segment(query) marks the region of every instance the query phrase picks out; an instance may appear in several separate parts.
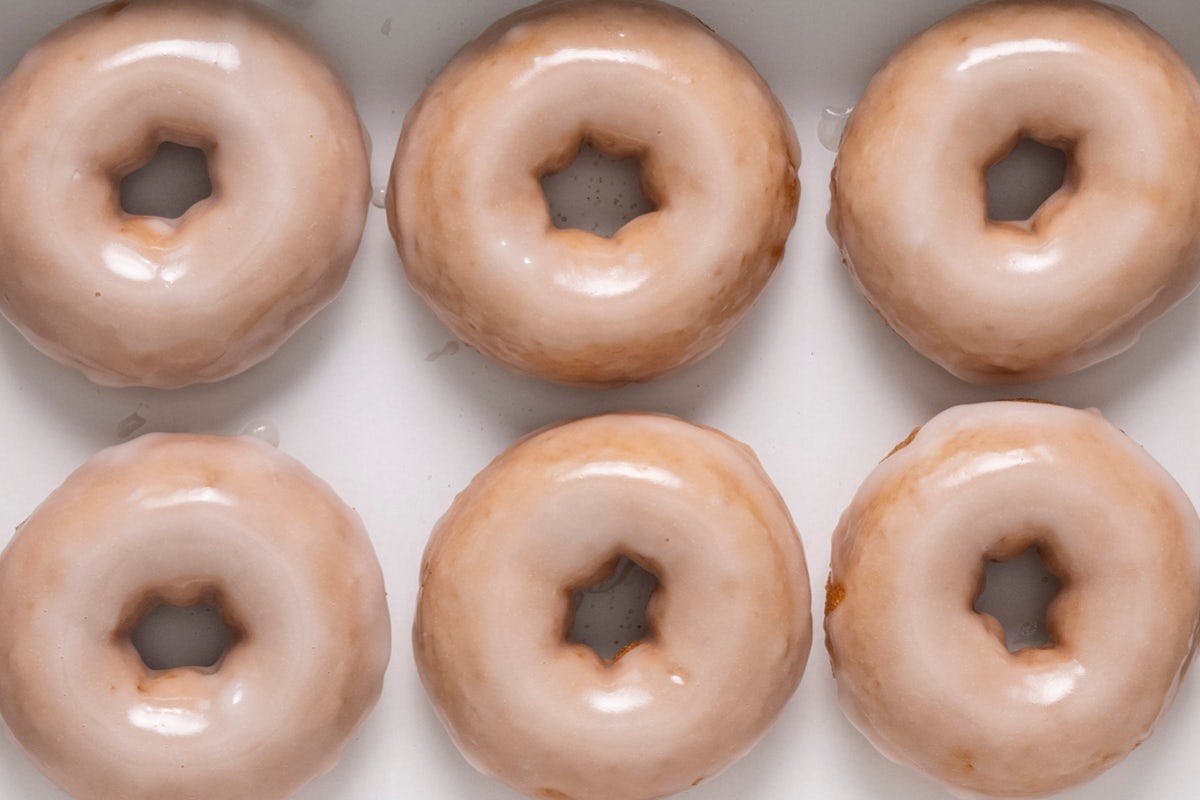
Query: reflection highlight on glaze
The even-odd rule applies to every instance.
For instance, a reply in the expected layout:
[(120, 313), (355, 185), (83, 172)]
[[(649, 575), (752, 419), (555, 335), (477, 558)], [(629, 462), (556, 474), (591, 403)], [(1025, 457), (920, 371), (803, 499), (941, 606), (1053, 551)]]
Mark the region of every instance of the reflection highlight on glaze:
[(1078, 683), (1086, 674), (1086, 669), (1078, 661), (1074, 660), (1048, 671), (1025, 676), (1023, 685), (1014, 690), (1014, 700), (1045, 706), (1052, 705), (1065, 699), (1074, 692)]
[(649, 52), (627, 49), (565, 47), (548, 55), (534, 56), (533, 67), (515, 79), (512, 88), (518, 88), (526, 84), (544, 72), (555, 67), (571, 64), (589, 63), (605, 63), (635, 66), (659, 72), (663, 67), (662, 62)]
[(680, 476), (666, 469), (652, 465), (621, 461), (595, 461), (574, 470), (565, 476), (565, 480), (581, 480), (598, 477), (618, 478), (648, 482), (663, 488), (680, 489), (684, 487)]
[(236, 499), (229, 495), (213, 487), (198, 487), (180, 490), (163, 495), (148, 496), (141, 498), (140, 504), (143, 508), (153, 510), (169, 508), (193, 504), (207, 504), (232, 507), (236, 504)]
[(135, 728), (168, 737), (187, 737), (203, 733), (209, 726), (209, 720), (207, 716), (192, 710), (178, 707), (157, 706), (146, 704), (131, 706), (127, 713), (127, 719)]
[(1005, 260), (1006, 271), (1025, 275), (1034, 275), (1048, 272), (1064, 263), (1064, 256), (1057, 246), (1052, 246), (1035, 251), (1018, 251), (1010, 253)]
[(972, 49), (957, 67), (956, 71), (963, 72), (986, 63), (1010, 57), (1038, 54), (1068, 54), (1080, 52), (1078, 46), (1070, 42), (1037, 38), (1026, 39), (1000, 42)]
[(644, 270), (635, 271), (623, 266), (614, 266), (603, 270), (571, 271), (559, 271), (554, 273), (553, 280), (556, 286), (593, 299), (610, 299), (632, 294), (645, 285), (649, 279), (649, 273)]
[(101, 62), (98, 68), (103, 71), (115, 69), (151, 59), (162, 58), (179, 58), (214, 66), (226, 72), (233, 72), (240, 68), (242, 62), (240, 53), (237, 47), (230, 43), (180, 39), (167, 39), (147, 42), (133, 46)]
[(116, 241), (112, 241), (103, 246), (101, 253), (101, 259), (107, 269), (114, 275), (136, 282), (149, 282), (159, 275), (159, 265), (146, 258), (134, 250)]
[(1017, 467), (1041, 462), (1052, 463), (1054, 459), (1053, 453), (1046, 446), (1036, 445), (1031, 447), (1014, 449), (1001, 452), (980, 454), (970, 459), (967, 464), (951, 473), (944, 482), (945, 488), (953, 488), (961, 486), (979, 477), (1000, 472)]
[(642, 687), (634, 686), (628, 686), (609, 691), (597, 691), (589, 693), (585, 699), (585, 703), (592, 709), (602, 714), (613, 715), (629, 713), (649, 706), (653, 700), (652, 695)]
[(156, 280), (169, 287), (191, 272), (191, 262), (185, 251), (176, 251), (168, 256), (165, 261), (156, 261), (146, 257), (134, 249), (118, 241), (110, 241), (101, 248), (100, 259), (107, 270), (115, 276), (138, 283), (148, 283)]

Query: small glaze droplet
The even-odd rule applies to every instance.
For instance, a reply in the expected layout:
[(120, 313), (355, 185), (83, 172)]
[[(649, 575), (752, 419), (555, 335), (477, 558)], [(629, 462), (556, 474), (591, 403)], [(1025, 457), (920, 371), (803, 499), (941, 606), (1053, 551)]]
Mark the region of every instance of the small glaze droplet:
[(428, 362), (433, 362), (445, 356), (452, 356), (458, 353), (460, 348), (460, 343), (454, 339), (446, 342), (442, 349), (428, 354), (425, 359)]
[(390, 37), (393, 21), (393, 17), (388, 17), (383, 21), (381, 28), (381, 34), (387, 37)]
[(145, 427), (147, 420), (142, 414), (150, 409), (143, 403), (139, 403), (137, 409), (118, 423), (117, 430), (118, 440), (123, 442), (133, 438)]
[(384, 208), (386, 204), (387, 187), (385, 186), (375, 188), (372, 199), (372, 204), (378, 208)]
[(832, 152), (838, 152), (843, 133), (854, 107), (827, 107), (822, 113), (818, 126), (818, 139), (825, 148)]
[(240, 435), (247, 436), (259, 439), (269, 444), (274, 447), (278, 447), (280, 442), (280, 437), (278, 429), (274, 422), (263, 419), (248, 422), (241, 430)]

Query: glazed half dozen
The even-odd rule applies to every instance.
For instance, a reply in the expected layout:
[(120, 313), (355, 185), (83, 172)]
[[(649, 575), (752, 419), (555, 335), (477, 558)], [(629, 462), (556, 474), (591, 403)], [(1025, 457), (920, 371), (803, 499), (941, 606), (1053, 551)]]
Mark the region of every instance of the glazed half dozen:
[[(651, 379), (708, 355), (738, 323), (776, 269), (797, 214), (799, 149), (788, 115), (746, 58), (692, 16), (656, 0), (568, 0), (534, 5), (499, 21), (452, 59), (406, 119), (387, 193), (387, 218), (411, 284), (458, 337), (512, 369), (562, 383), (600, 388)], [(715, 431), (662, 415), (613, 414), (552, 427), (515, 444), (472, 482), (434, 529), (422, 565), (412, 644), (422, 681), (449, 733), (470, 763), (534, 800), (653, 800), (696, 786), (742, 756), (766, 731), (802, 679), (813, 635), (805, 554), (785, 504), (749, 448)], [(171, 388), (228, 378), (266, 358), (339, 291), (358, 245), (371, 192), (367, 138), (345, 87), (305, 36), (257, 6), (229, 0), (131, 0), (74, 18), (30, 50), (0, 90), (0, 309), (37, 348), (105, 385)], [(845, 714), (882, 753), (961, 792), (993, 797), (1042, 796), (1096, 777), (1148, 737), (1190, 663), (1200, 622), (1200, 520), (1184, 492), (1144, 451), (1095, 413), (1020, 400), (950, 409), (902, 442), (864, 483), (836, 530), (824, 611), (827, 643)], [(97, 454), (32, 514), (0, 557), (0, 713), (35, 763), (75, 798), (284, 798), (335, 764), (344, 742), (378, 699), (391, 645), (381, 570), (358, 516), (303, 467), (261, 441), (155, 434)], [(1170, 45), (1131, 15), (1087, 0), (990, 0), (957, 13), (902, 47), (876, 75), (848, 123), (834, 170), (830, 228), (863, 295), (912, 346), (967, 381), (1012, 383), (1068, 373), (1114, 355), (1198, 283), (1200, 262), (1200, 85)], [(567, 166), (585, 142), (613, 157), (638, 157), (653, 210), (607, 238), (553, 226), (538, 178)], [(1067, 586), (1049, 609), (1050, 644), (1009, 653), (997, 620), (972, 610), (987, 560), (1005, 560), (1034, 546)], [(573, 595), (627, 556), (660, 580), (646, 613), (650, 634), (609, 659), (567, 639)], [(149, 607), (206, 602), (219, 607), (233, 644), (213, 668), (148, 669), (128, 636)], [(116, 186), (167, 140), (206, 151), (214, 193), (175, 221), (124, 213)], [(985, 173), (1025, 137), (1069, 153), (1067, 181), (1027, 222), (988, 220)]]

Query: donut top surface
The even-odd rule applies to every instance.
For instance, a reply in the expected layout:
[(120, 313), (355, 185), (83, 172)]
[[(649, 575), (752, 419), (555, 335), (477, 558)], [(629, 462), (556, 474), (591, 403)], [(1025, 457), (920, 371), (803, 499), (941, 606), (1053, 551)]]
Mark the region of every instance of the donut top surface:
[[(0, 308), (36, 347), (101, 384), (169, 388), (227, 378), (265, 359), (340, 289), (361, 237), (370, 195), (368, 144), (348, 91), (305, 35), (257, 4), (223, 0), (133, 0), (109, 4), (71, 20), (30, 49), (0, 89)], [(199, 148), (206, 154), (213, 192), (176, 220), (130, 215), (121, 210), (120, 179), (148, 160), (163, 141)]]
[[(347, 738), (377, 701), (390, 654), (390, 628), (381, 570), (360, 519), (323, 483), (295, 461), (257, 439), (151, 434), (99, 453), (74, 473), (22, 524), (0, 560), (0, 715), (42, 771), (77, 800), (190, 800), (209, 796), (232, 800), (283, 800), (336, 763)], [(143, 614), (160, 604), (216, 603), (231, 633), (231, 646), (214, 667), (152, 670), (144, 664), (128, 635)]]
[[(1095, 412), (1027, 402), (1004, 402), (954, 408), (936, 417), (880, 465), (861, 487), (834, 534), (824, 625), (842, 706), (854, 724), (889, 758), (930, 774), (957, 792), (988, 797), (1046, 796), (1096, 777), (1145, 740), (1174, 696), (1193, 655), (1200, 618), (1200, 519), (1180, 486), (1140, 447)], [(1050, 644), (1009, 653), (998, 621), (972, 609), (984, 583), (984, 561), (1012, 559), (1034, 545), (1063, 586), (1046, 613)]]
[[(413, 641), (422, 680), (459, 748), (474, 765), (535, 800), (649, 800), (684, 790), (722, 771), (760, 739), (803, 675), (811, 640), (810, 592), (802, 547), (783, 502), (749, 449), (718, 433), (669, 417), (617, 413), (543, 430), (513, 447), (477, 477), (438, 524), (425, 554)], [(641, 564), (660, 580), (645, 613), (650, 634), (609, 661), (565, 637), (570, 627), (572, 590), (589, 586), (623, 554)]]
[[(408, 116), (394, 162), (388, 196), (389, 220), (409, 281), (458, 337), (517, 371), (568, 384), (602, 387), (647, 380), (707, 355), (724, 340), (758, 295), (779, 262), (797, 213), (799, 148), (788, 116), (761, 77), (740, 53), (690, 14), (655, 0), (560, 0), (535, 4), (498, 22), (460, 52), (431, 85)], [(607, 238), (577, 229), (557, 229), (538, 178), (569, 166), (585, 141), (613, 158), (640, 158), (644, 194), (656, 207)]]
[[(1194, 75), (1172, 46), (1130, 13), (1087, 0), (995, 0), (966, 7), (910, 41), (875, 75), (849, 119), (834, 168), (829, 226), (859, 287), (888, 323), (919, 351), (963, 379), (980, 383), (1028, 382), (1073, 372), (1120, 353), (1135, 343), (1141, 330), (1193, 290), (1200, 275), (1200, 169), (1200, 88)], [(986, 200), (987, 169), (1005, 157), (1023, 137), (1066, 151), (1070, 162), (1063, 186), (1026, 222), (990, 221)]]

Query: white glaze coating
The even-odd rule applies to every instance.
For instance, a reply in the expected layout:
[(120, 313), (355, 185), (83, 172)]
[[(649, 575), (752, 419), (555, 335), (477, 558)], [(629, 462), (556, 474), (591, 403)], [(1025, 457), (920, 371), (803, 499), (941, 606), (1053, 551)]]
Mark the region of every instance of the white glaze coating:
[[(34, 762), (76, 800), (281, 800), (336, 763), (346, 739), (377, 701), (390, 652), (390, 630), (381, 570), (360, 520), (331, 490), (298, 463), (258, 439), (167, 435), (149, 435), (98, 454), (67, 479), (22, 525), (0, 559), (0, 711)], [(159, 601), (182, 605), (216, 601), (235, 639), (217, 666), (154, 672), (145, 667), (127, 635), (142, 613)]]
[[(1079, 370), (1131, 347), (1142, 329), (1193, 290), (1200, 274), (1200, 171), (1189, 166), (1200, 163), (1200, 85), (1173, 48), (1131, 14), (1086, 0), (999, 0), (969, 7), (935, 26), (898, 51), (870, 83), (845, 132), (833, 174), (830, 228), (865, 296), (897, 332), (922, 353), (965, 380), (988, 384), (1039, 380)], [(1024, 136), (1067, 150), (1071, 158), (1064, 186), (1026, 223), (987, 221), (986, 172)]]
[[(855, 725), (885, 756), (933, 776), (964, 797), (1034, 797), (1052, 794), (1096, 777), (1146, 739), (1174, 695), (1193, 654), (1200, 615), (1200, 519), (1182, 490), (1148, 454), (1096, 413), (1027, 401), (957, 407), (937, 416), (880, 465), (861, 487), (835, 533), (826, 607), (826, 634), (842, 707)], [(1047, 612), (1051, 644), (1009, 654), (998, 621), (971, 609), (984, 581), (984, 560), (1013, 558), (1034, 544), (1064, 585)]]
[[(135, 0), (107, 5), (69, 21), (29, 51), (0, 89), (0, 309), (37, 348), (104, 385), (172, 387), (227, 378), (266, 358), (339, 291), (360, 240), (370, 195), (367, 144), (348, 92), (308, 40), (261, 7), (228, 0)], [(119, 206), (119, 179), (149, 159), (163, 140), (205, 150), (214, 191), (177, 221), (127, 215)]]
[[(764, 82), (742, 55), (689, 14), (654, 0), (549, 0), (502, 19), (457, 55), (411, 111), (398, 146), (388, 193), (389, 219), (409, 280), (456, 336), (518, 371), (565, 383), (601, 387), (648, 379), (706, 356), (724, 340), (760, 292), (779, 261), (797, 213), (799, 150), (790, 121)], [(570, 165), (584, 140), (614, 158), (641, 156), (644, 193), (658, 210), (634, 219), (609, 239), (579, 230), (554, 227), (538, 178)]]
[[(802, 547), (785, 505), (749, 449), (715, 431), (653, 415), (607, 415), (548, 429), (516, 444), (477, 477), (437, 525), (424, 559), (414, 633), (415, 658), (424, 684), (456, 744), (473, 765), (536, 800), (649, 800), (684, 790), (717, 773), (746, 752), (765, 731), (795, 689), (803, 673), (811, 642), (810, 592)], [(567, 643), (572, 589), (591, 585), (624, 553), (661, 580), (647, 607), (648, 638), (607, 663), (586, 646)]]

